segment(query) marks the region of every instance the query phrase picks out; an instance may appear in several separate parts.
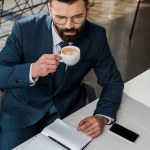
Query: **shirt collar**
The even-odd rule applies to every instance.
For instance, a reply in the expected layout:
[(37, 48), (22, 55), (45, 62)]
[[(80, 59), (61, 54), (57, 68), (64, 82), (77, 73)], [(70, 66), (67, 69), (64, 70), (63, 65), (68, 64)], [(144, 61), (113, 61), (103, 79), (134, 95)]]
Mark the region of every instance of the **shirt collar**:
[[(54, 47), (55, 46), (62, 42), (63, 41), (56, 31), (55, 32), (53, 21), (52, 23), (52, 29), (53, 43)], [(67, 43), (70, 45), (71, 45), (74, 43), (72, 42)]]
[(56, 31), (55, 32), (53, 21), (52, 24), (52, 29), (53, 43), (54, 47), (55, 46), (59, 44), (59, 43), (63, 41)]

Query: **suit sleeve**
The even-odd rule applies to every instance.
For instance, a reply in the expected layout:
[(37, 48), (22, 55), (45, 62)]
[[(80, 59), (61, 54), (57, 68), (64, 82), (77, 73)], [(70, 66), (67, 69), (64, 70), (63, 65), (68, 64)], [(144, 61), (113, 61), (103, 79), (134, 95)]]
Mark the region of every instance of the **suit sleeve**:
[(103, 88), (100, 98), (97, 104), (96, 110), (95, 110), (94, 114), (99, 114), (107, 116), (113, 118), (115, 121), (116, 117), (116, 114), (121, 102), (122, 95), (123, 91), (123, 82), (120, 73), (117, 68), (116, 64), (111, 54), (107, 40), (105, 29), (104, 31), (101, 38), (101, 45), (98, 57), (97, 58), (94, 68), (94, 70), (97, 76), (97, 80), (98, 84), (102, 86)]
[(0, 89), (8, 89), (22, 87), (29, 86), (29, 77), (30, 63), (25, 63), (24, 60), (23, 42), (23, 41), (20, 24), (17, 22), (16, 22), (13, 27), (12, 31), (8, 37), (8, 38), (4, 47), (0, 53)]

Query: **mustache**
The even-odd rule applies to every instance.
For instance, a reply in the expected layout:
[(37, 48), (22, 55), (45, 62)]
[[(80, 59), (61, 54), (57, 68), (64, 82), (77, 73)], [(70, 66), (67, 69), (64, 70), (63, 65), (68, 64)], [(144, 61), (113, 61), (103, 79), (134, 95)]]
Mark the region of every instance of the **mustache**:
[(69, 29), (63, 29), (62, 32), (70, 32), (79, 31), (77, 29), (73, 28)]

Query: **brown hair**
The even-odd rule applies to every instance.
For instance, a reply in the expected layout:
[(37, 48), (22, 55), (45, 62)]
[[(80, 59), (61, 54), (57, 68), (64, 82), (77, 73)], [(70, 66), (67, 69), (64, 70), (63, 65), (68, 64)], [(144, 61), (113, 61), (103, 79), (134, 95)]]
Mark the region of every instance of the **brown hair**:
[[(71, 4), (75, 3), (75, 2), (79, 0), (57, 0), (57, 1), (66, 3)], [(90, 0), (83, 0), (85, 4), (85, 6), (87, 6), (89, 1)], [(50, 3), (55, 0), (49, 0)]]

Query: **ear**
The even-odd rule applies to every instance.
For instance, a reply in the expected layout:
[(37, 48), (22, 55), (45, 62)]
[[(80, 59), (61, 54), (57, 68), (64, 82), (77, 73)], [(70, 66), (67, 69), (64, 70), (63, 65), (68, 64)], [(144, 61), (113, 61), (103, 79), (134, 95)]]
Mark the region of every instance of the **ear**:
[(89, 0), (88, 2), (87, 9), (89, 9), (89, 8), (94, 6), (95, 3), (94, 0), (93, 1)]
[(50, 13), (51, 11), (51, 5), (49, 1), (48, 3), (48, 9)]

